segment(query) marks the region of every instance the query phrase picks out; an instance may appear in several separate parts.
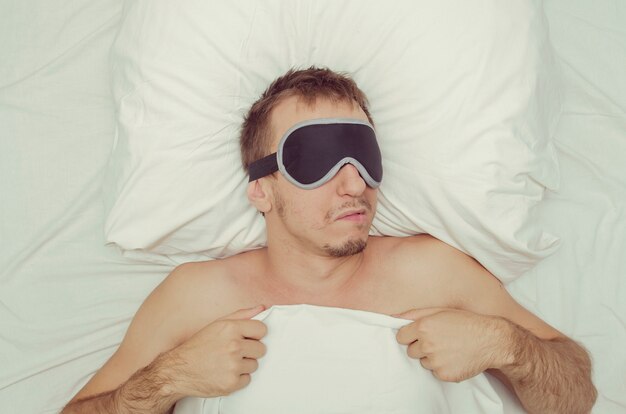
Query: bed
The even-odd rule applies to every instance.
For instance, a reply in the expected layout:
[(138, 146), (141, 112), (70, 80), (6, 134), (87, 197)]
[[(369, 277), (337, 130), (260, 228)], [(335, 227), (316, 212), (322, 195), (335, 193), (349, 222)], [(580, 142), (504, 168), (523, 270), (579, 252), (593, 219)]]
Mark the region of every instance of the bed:
[[(120, 112), (113, 97), (110, 52), (124, 22), (123, 2), (116, 0), (62, 2), (38, 0), (27, 3), (11, 1), (0, 4), (0, 216), (0, 411), (7, 413), (57, 413), (117, 348), (136, 310), (148, 294), (177, 264), (172, 259), (141, 260), (129, 250), (109, 242), (111, 207), (105, 195), (116, 165), (111, 162)], [(522, 275), (508, 279), (508, 289), (519, 302), (588, 349), (594, 362), (593, 379), (599, 394), (594, 413), (626, 413), (626, 161), (626, 6), (618, 0), (588, 1), (545, 0), (542, 4), (563, 87), (563, 101), (553, 140), (561, 173), (558, 188), (546, 189), (534, 223), (560, 239), (558, 249), (551, 249)], [(520, 409), (510, 400), (510, 413)]]

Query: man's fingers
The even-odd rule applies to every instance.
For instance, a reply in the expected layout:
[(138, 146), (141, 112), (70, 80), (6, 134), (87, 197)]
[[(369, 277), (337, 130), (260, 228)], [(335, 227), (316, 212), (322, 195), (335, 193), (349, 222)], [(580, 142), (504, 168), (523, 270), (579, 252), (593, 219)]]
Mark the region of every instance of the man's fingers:
[(399, 314), (394, 314), (390, 316), (398, 318), (411, 320), (416, 321), (424, 317), (438, 313), (449, 309), (445, 308), (439, 307), (432, 307), (430, 308), (413, 309)]
[(255, 372), (258, 368), (258, 362), (256, 359), (252, 359), (244, 358), (241, 363), (241, 370), (242, 374), (249, 374)]
[(257, 359), (263, 357), (266, 353), (266, 346), (258, 340), (246, 339), (242, 341), (242, 357), (247, 358)]
[(241, 374), (237, 385), (234, 390), (239, 389), (246, 387), (251, 381), (251, 375), (249, 374)]
[(250, 319), (265, 310), (265, 305), (258, 305), (258, 306), (251, 308), (244, 309), (240, 309), (228, 315), (222, 317), (216, 320), (233, 320), (246, 319)]
[(259, 305), (253, 308), (241, 309), (218, 319), (215, 321), (233, 321), (229, 323), (235, 323), (237, 327), (240, 331), (242, 338), (261, 339), (267, 334), (267, 328), (265, 324), (258, 320), (250, 319), (257, 315), (265, 309), (265, 305)]
[(419, 341), (415, 342), (408, 347), (407, 352), (407, 353), (410, 358), (417, 359), (421, 359), (427, 356), (426, 353), (423, 352), (421, 348), (421, 343)]
[(429, 308), (413, 309), (400, 314), (390, 315), (399, 318), (413, 320), (413, 322), (403, 326), (398, 330), (397, 337), (397, 341), (401, 344), (408, 345), (419, 339), (420, 326), (419, 321), (427, 317), (449, 310), (448, 308), (436, 307)]
[(421, 357), (420, 360), (421, 365), (426, 369), (433, 371), (434, 367), (432, 366), (431, 362), (428, 357)]
[(411, 323), (399, 329), (397, 333), (396, 338), (399, 343), (403, 345), (409, 345), (417, 340), (416, 334), (412, 328)]
[(237, 328), (242, 337), (245, 338), (260, 340), (267, 334), (267, 326), (262, 322), (258, 320), (240, 320), (233, 323), (237, 324)]

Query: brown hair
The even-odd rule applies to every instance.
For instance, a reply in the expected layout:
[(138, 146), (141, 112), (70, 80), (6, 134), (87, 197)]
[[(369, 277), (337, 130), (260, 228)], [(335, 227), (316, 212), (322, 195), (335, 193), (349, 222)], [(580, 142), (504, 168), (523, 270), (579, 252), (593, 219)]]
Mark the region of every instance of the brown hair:
[(303, 99), (307, 105), (313, 105), (316, 99), (322, 97), (338, 102), (356, 102), (364, 112), (373, 127), (374, 123), (368, 109), (368, 102), (364, 93), (359, 89), (354, 81), (346, 74), (334, 72), (326, 68), (312, 67), (302, 70), (291, 69), (284, 75), (275, 80), (252, 106), (244, 119), (240, 137), (240, 147), (243, 167), (247, 175), (251, 163), (269, 154), (271, 149), (271, 112), (282, 99), (292, 96), (297, 96)]

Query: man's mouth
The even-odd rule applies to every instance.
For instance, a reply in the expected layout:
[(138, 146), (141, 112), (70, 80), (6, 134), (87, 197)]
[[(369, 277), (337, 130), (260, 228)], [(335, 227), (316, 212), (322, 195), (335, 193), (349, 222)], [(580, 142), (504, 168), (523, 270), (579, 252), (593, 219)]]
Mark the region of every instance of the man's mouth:
[(340, 214), (336, 220), (343, 220), (360, 222), (365, 220), (366, 218), (366, 210), (362, 209), (357, 209), (359, 210), (349, 210), (344, 212)]

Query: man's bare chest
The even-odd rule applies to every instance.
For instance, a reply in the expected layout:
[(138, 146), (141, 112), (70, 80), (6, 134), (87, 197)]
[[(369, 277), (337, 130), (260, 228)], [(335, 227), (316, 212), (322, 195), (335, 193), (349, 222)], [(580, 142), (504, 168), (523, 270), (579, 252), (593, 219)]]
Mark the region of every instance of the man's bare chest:
[(408, 280), (406, 275), (396, 277), (391, 274), (385, 274), (384, 269), (377, 269), (379, 271), (354, 283), (347, 289), (337, 292), (330, 292), (322, 294), (312, 294), (291, 289), (282, 289), (278, 287), (265, 285), (261, 282), (244, 282), (237, 284), (238, 290), (233, 296), (233, 306), (240, 308), (252, 307), (262, 303), (267, 307), (275, 305), (289, 305), (306, 304), (360, 310), (384, 314), (391, 314), (400, 313), (410, 309), (437, 306), (447, 306), (446, 299), (433, 296), (425, 283), (424, 288), (420, 288), (419, 275), (415, 276), (416, 280)]

